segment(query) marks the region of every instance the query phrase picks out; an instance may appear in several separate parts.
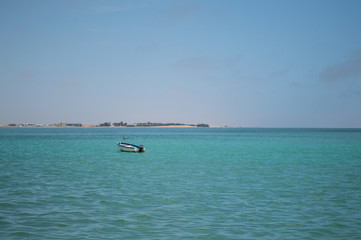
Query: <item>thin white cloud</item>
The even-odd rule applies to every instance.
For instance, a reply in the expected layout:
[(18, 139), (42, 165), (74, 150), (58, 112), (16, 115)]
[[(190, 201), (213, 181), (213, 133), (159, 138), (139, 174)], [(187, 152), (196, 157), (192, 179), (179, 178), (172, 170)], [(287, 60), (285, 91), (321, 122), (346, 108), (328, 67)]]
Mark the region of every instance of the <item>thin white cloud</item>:
[(143, 8), (147, 6), (146, 4), (140, 4), (138, 5), (119, 6), (114, 6), (107, 5), (109, 6), (104, 6), (100, 7), (99, 11), (105, 13), (110, 13), (123, 12), (138, 9)]
[(243, 59), (242, 55), (238, 54), (234, 54), (236, 55), (230, 55), (223, 58), (219, 58), (207, 56), (208, 55), (194, 56), (188, 58), (182, 59), (181, 59), (175, 64), (175, 68), (178, 70), (186, 70), (194, 72), (198, 72), (207, 70), (224, 69), (237, 69), (241, 63), (242, 59)]
[(321, 81), (326, 82), (337, 82), (344, 81), (352, 79), (356, 79), (361, 82), (361, 50), (358, 51), (354, 53), (354, 54), (344, 61), (330, 66), (325, 69), (320, 73), (319, 78)]
[(196, 56), (180, 60), (175, 64), (175, 68), (178, 70), (184, 71), (184, 70), (192, 72), (198, 72), (206, 70), (209, 67), (210, 61), (209, 57), (205, 56)]
[(175, 85), (173, 86), (168, 89), (169, 93), (174, 94), (178, 94), (184, 92), (184, 89), (181, 87), (177, 85)]
[(24, 79), (29, 80), (27, 79), (32, 79), (34, 77), (33, 73), (29, 72), (22, 72), (20, 75), (21, 78)]
[(185, 18), (190, 15), (197, 10), (198, 10), (199, 7), (197, 5), (193, 4), (189, 4), (187, 5), (178, 5), (171, 7), (173, 8), (168, 9), (168, 11), (166, 14), (166, 15), (168, 22), (172, 23), (177, 22), (182, 19)]
[(58, 89), (63, 91), (66, 92), (71, 92), (76, 91), (82, 88), (85, 85), (82, 82), (78, 81), (62, 81), (58, 83), (57, 86)]

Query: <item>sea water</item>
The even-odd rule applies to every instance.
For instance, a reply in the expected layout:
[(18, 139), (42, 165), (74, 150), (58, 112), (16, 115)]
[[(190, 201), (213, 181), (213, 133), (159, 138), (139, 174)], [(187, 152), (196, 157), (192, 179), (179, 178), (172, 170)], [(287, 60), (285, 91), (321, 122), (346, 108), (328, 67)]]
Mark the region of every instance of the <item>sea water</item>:
[[(257, 129), (235, 128), (49, 128), (1, 128), (0, 133), (0, 239), (361, 239), (361, 129)], [(121, 152), (116, 145), (124, 136), (127, 142), (145, 145), (146, 153), (133, 153)]]

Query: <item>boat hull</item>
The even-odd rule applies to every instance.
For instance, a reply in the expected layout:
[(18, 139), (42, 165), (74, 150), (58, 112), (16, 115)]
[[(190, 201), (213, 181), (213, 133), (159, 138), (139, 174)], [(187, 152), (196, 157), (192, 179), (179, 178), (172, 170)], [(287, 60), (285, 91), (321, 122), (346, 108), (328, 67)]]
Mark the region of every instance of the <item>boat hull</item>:
[(124, 152), (145, 152), (145, 148), (141, 145), (142, 146), (133, 145), (135, 144), (121, 143), (121, 142), (117, 144), (120, 150)]

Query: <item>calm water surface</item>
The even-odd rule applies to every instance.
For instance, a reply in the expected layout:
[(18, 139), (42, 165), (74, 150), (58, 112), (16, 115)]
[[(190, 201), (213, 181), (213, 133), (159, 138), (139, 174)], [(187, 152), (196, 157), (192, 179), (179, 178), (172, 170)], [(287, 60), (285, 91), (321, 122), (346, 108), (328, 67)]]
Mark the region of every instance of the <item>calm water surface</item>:
[[(0, 239), (361, 239), (361, 129), (170, 129), (148, 128), (112, 128), (92, 129), (78, 128), (64, 129), (58, 128), (46, 129), (1, 128), (0, 133)], [(130, 143), (144, 144), (147, 150), (144, 154), (119, 152), (116, 144), (124, 135)]]

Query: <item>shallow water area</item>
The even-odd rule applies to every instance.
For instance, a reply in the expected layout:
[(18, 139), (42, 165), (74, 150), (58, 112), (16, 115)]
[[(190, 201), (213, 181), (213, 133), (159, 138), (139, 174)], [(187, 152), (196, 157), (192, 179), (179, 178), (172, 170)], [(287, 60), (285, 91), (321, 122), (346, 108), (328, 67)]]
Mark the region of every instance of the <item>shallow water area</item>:
[[(359, 214), (361, 207), (361, 129), (264, 129), (220, 128), (50, 128), (1, 128), (0, 136), (0, 239), (207, 239), (359, 239), (361, 235), (361, 218)], [(145, 145), (146, 153), (122, 153), (116, 145), (125, 136), (128, 142)]]

